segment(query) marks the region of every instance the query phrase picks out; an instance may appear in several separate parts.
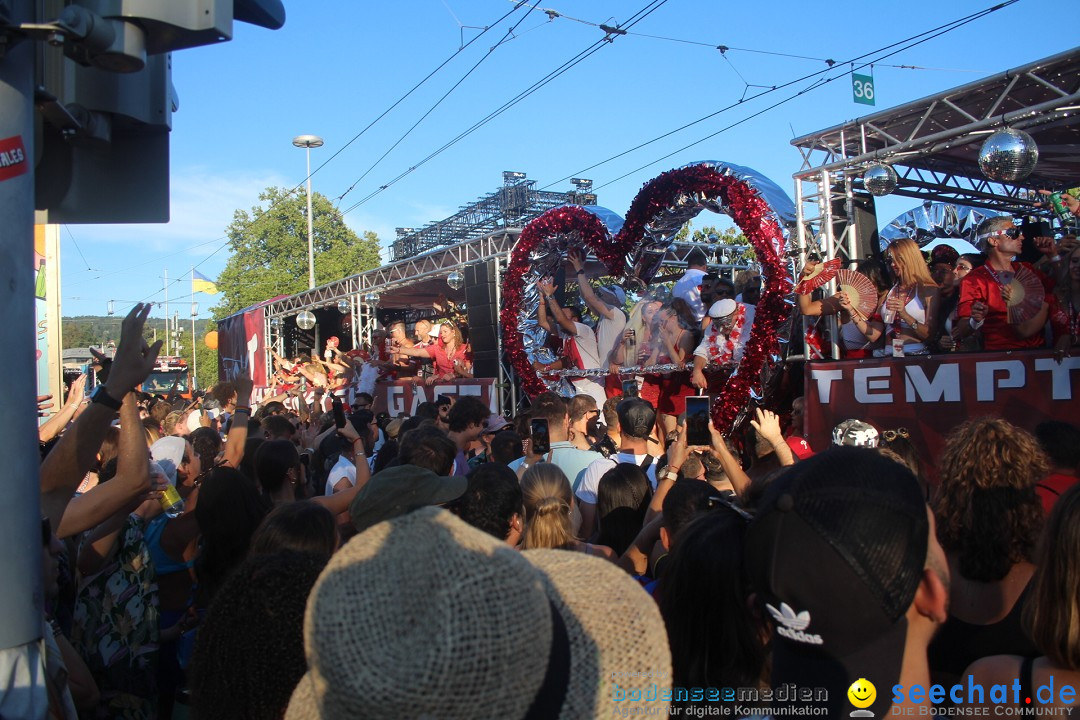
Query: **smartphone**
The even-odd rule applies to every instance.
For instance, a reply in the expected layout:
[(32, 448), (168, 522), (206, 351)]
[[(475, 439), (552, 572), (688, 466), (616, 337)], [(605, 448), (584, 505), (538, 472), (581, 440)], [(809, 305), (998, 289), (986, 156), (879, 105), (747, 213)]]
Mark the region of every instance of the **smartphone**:
[(535, 455), (542, 455), (550, 452), (550, 439), (548, 423), (547, 419), (533, 419), (530, 421), (531, 443), (532, 453)]
[(83, 371), (86, 375), (86, 381), (84, 387), (84, 395), (89, 396), (91, 392), (95, 389), (97, 382), (97, 373), (94, 369), (92, 363), (89, 363), (83, 366)]
[(346, 424), (346, 419), (341, 399), (336, 396), (331, 397), (333, 415), (336, 427), (340, 429), (344, 428)]
[(639, 395), (639, 388), (636, 380), (631, 379), (622, 381), (622, 393), (625, 398), (637, 398)]
[(707, 396), (690, 396), (685, 398), (686, 404), (686, 430), (688, 446), (709, 446), (711, 442), (711, 434), (709, 429), (711, 402), (711, 398)]

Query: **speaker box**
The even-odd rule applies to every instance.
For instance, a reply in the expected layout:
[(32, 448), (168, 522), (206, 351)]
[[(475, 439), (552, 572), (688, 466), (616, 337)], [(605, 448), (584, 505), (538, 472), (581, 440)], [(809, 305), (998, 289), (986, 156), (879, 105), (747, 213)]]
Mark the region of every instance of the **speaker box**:
[[(832, 210), (834, 218), (847, 218), (847, 222), (855, 226), (857, 253), (855, 259), (874, 257), (879, 257), (881, 253), (879, 237), (877, 228), (876, 211), (874, 196), (868, 192), (857, 189), (853, 191), (852, 210), (853, 216), (849, 218), (846, 198), (842, 197), (833, 201)], [(838, 239), (845, 226), (844, 222), (834, 222), (834, 232)], [(838, 185), (833, 188), (838, 192), (842, 192), (842, 185)]]
[(464, 272), (470, 343), (473, 353), (474, 377), (496, 377), (498, 372), (498, 315), (499, 309), (496, 303), (495, 272), (493, 261), (478, 263), (466, 267)]

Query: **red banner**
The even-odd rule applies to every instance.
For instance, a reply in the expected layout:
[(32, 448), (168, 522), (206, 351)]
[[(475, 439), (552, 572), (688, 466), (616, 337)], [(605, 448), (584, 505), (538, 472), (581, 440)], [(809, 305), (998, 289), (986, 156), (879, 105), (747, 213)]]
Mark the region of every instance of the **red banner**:
[(21, 136), (14, 136), (0, 140), (0, 181), (8, 180), (26, 173), (29, 169), (25, 149)]
[(411, 379), (376, 383), (373, 412), (386, 412), (393, 417), (401, 415), (414, 415), (417, 405), (426, 401), (435, 401), (439, 395), (448, 395), (454, 398), (469, 396), (478, 397), (491, 409), (492, 413), (496, 412), (495, 382), (493, 378), (475, 378), (436, 382), (431, 385), (418, 384), (414, 385)]
[(1030, 430), (1044, 420), (1053, 419), (1075, 422), (1080, 418), (1080, 357), (1066, 358), (1059, 364), (1048, 350), (986, 353), (973, 353), (806, 363), (805, 380), (805, 425), (807, 439), (816, 451), (830, 446), (832, 428), (844, 420), (855, 418), (869, 422), (881, 430), (907, 428), (924, 464), (933, 465), (944, 444), (945, 436), (957, 425), (968, 419), (986, 416), (1001, 417), (1018, 426)]
[(261, 305), (224, 319), (218, 323), (218, 344), (219, 376), (222, 381), (230, 380), (241, 374), (249, 374), (255, 387), (266, 387), (268, 379), (265, 361), (264, 312)]

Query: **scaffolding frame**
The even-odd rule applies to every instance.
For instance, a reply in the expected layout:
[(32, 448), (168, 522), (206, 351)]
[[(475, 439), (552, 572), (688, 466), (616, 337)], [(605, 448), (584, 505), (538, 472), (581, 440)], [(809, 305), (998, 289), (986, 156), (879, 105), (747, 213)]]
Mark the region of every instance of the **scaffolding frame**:
[[(506, 172), (502, 188), (460, 208), (458, 212), (445, 219), (434, 222), (418, 230), (411, 228), (396, 228), (397, 238), (391, 246), (391, 261), (400, 261), (446, 246), (511, 228), (521, 228), (534, 218), (553, 208), (569, 204), (575, 204), (582, 199), (579, 193), (540, 191), (535, 188), (536, 181), (526, 179), (524, 173)], [(592, 202), (583, 204), (595, 204), (595, 195), (591, 195)]]
[[(1008, 212), (1015, 215), (1051, 214), (1048, 208), (1035, 208), (1033, 197), (1038, 188), (1058, 189), (1074, 183), (1080, 142), (1080, 47), (968, 84), (791, 140), (802, 156), (801, 169), (794, 174), (798, 253), (803, 256), (814, 250), (829, 258), (840, 256), (856, 260), (861, 242), (854, 207), (854, 192), (862, 187), (861, 173), (872, 163), (890, 164), (898, 174), (898, 187), (893, 194), (928, 201), (941, 201)], [(1004, 127), (1026, 130), (1040, 145), (1040, 161), (1034, 173), (1023, 181), (1009, 184), (990, 181), (982, 175), (977, 160), (984, 137)], [(834, 318), (830, 318), (834, 357), (838, 357)]]

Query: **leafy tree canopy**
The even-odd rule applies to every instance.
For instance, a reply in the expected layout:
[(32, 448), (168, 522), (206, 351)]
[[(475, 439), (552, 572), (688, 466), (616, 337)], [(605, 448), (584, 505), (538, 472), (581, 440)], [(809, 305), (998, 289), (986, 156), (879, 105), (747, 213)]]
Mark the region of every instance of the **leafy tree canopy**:
[[(260, 194), (261, 205), (253, 208), (250, 214), (243, 210), (236, 210), (233, 221), (226, 230), (232, 255), (216, 283), (223, 296), (221, 303), (211, 310), (217, 320), (258, 302), (280, 295), (290, 295), (308, 289), (306, 196), (302, 189), (293, 195), (285, 188), (270, 187)], [(316, 285), (321, 285), (380, 266), (379, 239), (374, 232), (365, 231), (362, 238), (345, 225), (342, 215), (324, 195), (313, 193), (313, 237)]]

